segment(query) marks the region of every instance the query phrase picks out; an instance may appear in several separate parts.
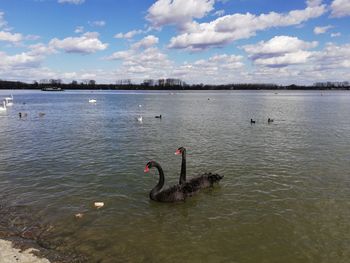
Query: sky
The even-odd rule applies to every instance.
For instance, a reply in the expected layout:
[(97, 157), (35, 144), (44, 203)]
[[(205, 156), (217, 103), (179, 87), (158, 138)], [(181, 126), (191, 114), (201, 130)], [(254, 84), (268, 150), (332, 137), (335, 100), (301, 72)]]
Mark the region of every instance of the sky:
[(61, 79), (66, 83), (93, 79), (98, 83), (112, 83), (124, 79), (129, 79), (134, 83), (141, 83), (145, 79), (178, 78), (190, 84), (267, 83), (311, 85), (316, 82), (329, 81), (350, 81), (350, 0), (156, 0), (0, 0), (0, 79), (30, 82), (46, 79)]

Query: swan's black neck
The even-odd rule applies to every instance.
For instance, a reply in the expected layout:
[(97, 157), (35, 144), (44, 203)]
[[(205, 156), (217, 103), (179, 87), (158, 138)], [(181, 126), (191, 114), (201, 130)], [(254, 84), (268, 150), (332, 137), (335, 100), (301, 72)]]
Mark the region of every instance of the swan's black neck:
[(183, 149), (182, 154), (182, 159), (181, 170), (179, 182), (180, 185), (186, 183), (186, 149)]
[(159, 164), (155, 162), (154, 161), (153, 167), (157, 168), (159, 175), (159, 180), (157, 185), (151, 190), (150, 194), (150, 198), (153, 200), (155, 200), (155, 196), (159, 193), (162, 188), (164, 184), (164, 174), (163, 170)]

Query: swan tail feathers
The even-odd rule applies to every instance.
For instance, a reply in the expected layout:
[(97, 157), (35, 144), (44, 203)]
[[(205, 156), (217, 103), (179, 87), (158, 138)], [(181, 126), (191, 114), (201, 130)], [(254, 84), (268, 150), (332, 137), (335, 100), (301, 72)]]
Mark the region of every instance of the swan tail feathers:
[(224, 178), (224, 176), (217, 174), (209, 174), (209, 175), (208, 177), (211, 182), (212, 183), (219, 182), (220, 180)]

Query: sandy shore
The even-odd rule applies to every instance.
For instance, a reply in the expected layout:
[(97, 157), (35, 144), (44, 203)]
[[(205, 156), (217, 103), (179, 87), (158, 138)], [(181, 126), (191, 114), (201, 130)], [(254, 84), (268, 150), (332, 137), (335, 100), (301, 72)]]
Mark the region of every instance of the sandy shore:
[(2, 240), (0, 238), (0, 263), (50, 263), (50, 261), (46, 259), (40, 258), (39, 258), (31, 253), (36, 250), (34, 249), (28, 249), (24, 251), (20, 251), (19, 249), (14, 248), (11, 242), (10, 241)]

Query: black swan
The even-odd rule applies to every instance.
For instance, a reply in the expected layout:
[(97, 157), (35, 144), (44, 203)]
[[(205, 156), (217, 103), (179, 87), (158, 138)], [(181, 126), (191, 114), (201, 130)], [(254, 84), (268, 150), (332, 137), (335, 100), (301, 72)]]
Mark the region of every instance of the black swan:
[(164, 180), (165, 182), (163, 169), (161, 168), (160, 164), (154, 161), (151, 161), (146, 164), (144, 171), (145, 173), (149, 172), (151, 168), (155, 167), (158, 170), (159, 174), (159, 180), (157, 185), (151, 190), (150, 195), (150, 199), (155, 201), (164, 202), (172, 202), (183, 201), (185, 200), (187, 196), (191, 196), (193, 194), (192, 192), (192, 188), (188, 185), (182, 185), (184, 186), (176, 185), (171, 187), (163, 190), (161, 190), (164, 185)]
[(274, 121), (273, 119), (268, 118), (268, 123), (270, 123)]
[(217, 175), (219, 174), (206, 173), (202, 175), (192, 178), (187, 182), (186, 179), (186, 149), (183, 147), (181, 147), (176, 150), (175, 154), (178, 155), (182, 155), (181, 173), (180, 174), (179, 184), (191, 188), (191, 192), (193, 193), (201, 189), (205, 188), (212, 187), (214, 183), (218, 182), (225, 176)]
[(155, 118), (157, 118), (161, 119), (162, 117), (162, 115), (157, 116), (159, 115), (155, 116)]
[(250, 122), (252, 123), (250, 124), (255, 124), (256, 123), (252, 118)]

